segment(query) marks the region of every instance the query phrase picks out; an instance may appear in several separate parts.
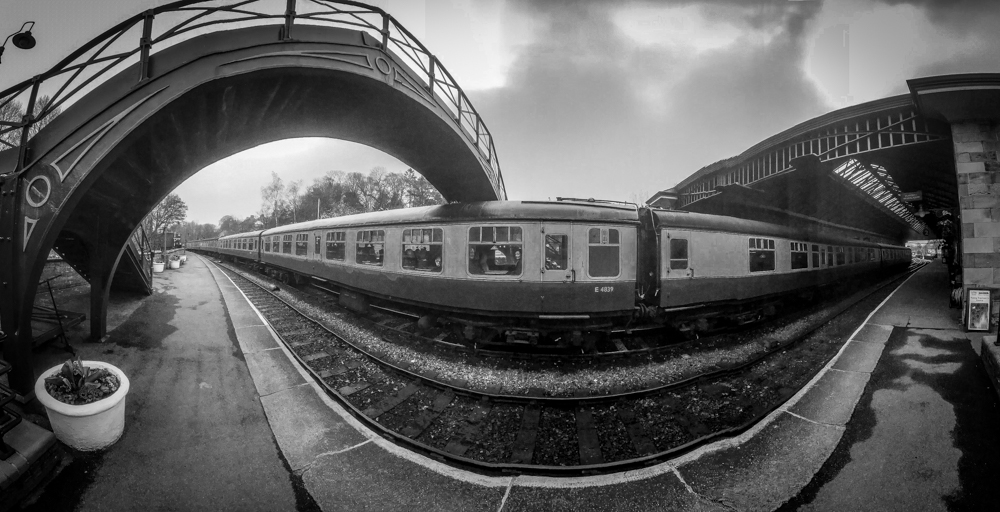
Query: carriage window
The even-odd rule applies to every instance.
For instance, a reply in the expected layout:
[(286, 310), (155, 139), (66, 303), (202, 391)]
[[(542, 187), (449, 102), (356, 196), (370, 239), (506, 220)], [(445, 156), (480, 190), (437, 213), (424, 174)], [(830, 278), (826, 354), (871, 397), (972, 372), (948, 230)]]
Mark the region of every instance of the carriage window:
[(287, 254), (291, 254), (292, 242), (292, 234), (282, 235), (282, 252)]
[(303, 256), (307, 255), (308, 251), (308, 234), (303, 233), (295, 235), (295, 256)]
[(846, 263), (845, 256), (845, 252), (843, 247), (836, 247), (836, 265), (843, 265)]
[(671, 239), (670, 242), (669, 270), (688, 269), (689, 257), (688, 239)]
[(468, 270), (470, 274), (479, 275), (522, 275), (522, 228), (517, 226), (482, 226), (469, 228), (468, 261)]
[(318, 255), (321, 254), (321, 238), (318, 234), (314, 236), (314, 255)]
[(833, 247), (831, 246), (827, 246), (826, 251), (826, 263), (827, 267), (832, 267), (834, 264), (834, 256)]
[(416, 228), (412, 229), (404, 229), (402, 233), (402, 268), (412, 270), (431, 272), (441, 272), (442, 266), (443, 230), (439, 228)]
[(345, 261), (346, 232), (340, 231), (342, 232), (327, 232), (325, 236), (326, 240), (326, 259)]
[(545, 235), (545, 270), (564, 270), (568, 268), (568, 235)]
[(620, 272), (620, 235), (619, 230), (606, 228), (590, 228), (588, 242), (588, 272), (591, 277), (611, 277), (618, 276)]
[(790, 243), (791, 259), (791, 269), (801, 269), (808, 268), (809, 263), (808, 252), (808, 247), (806, 243), (792, 242)]
[(749, 266), (750, 272), (754, 272), (771, 271), (775, 270), (775, 259), (774, 240), (761, 238), (749, 238)]
[(265, 237), (264, 240), (264, 252), (270, 252), (271, 248), (271, 237)]
[(382, 266), (384, 254), (384, 230), (366, 230), (357, 232), (356, 259), (356, 263), (365, 265)]

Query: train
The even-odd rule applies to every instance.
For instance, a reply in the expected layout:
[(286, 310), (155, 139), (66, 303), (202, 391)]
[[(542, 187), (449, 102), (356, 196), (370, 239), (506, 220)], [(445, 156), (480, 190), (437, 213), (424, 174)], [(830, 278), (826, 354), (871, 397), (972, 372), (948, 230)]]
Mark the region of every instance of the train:
[(188, 242), (187, 249), (245, 264), (288, 283), (311, 283), (339, 294), (340, 304), (361, 312), (374, 305), (388, 305), (420, 316), (420, 326), (452, 325), (468, 340), (504, 343), (546, 343), (577, 345), (617, 330), (659, 325), (694, 336), (725, 326), (740, 325), (774, 314), (784, 301), (812, 295), (828, 286), (865, 279), (871, 274), (907, 267), (913, 258), (908, 248), (866, 241), (816, 226), (794, 227), (730, 217), (591, 200), (553, 201), (494, 201), (451, 204), (358, 214), (312, 221)]

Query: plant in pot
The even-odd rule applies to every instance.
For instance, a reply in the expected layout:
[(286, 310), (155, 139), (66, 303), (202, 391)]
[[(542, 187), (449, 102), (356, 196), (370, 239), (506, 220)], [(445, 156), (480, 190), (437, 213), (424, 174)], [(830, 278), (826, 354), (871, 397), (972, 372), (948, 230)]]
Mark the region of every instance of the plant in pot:
[(154, 256), (153, 263), (153, 273), (160, 273), (164, 271), (165, 264), (162, 255), (158, 254)]
[(83, 451), (98, 450), (114, 444), (122, 435), (124, 428), (125, 397), (129, 389), (129, 381), (122, 371), (111, 364), (95, 361), (81, 361), (78, 357), (49, 369), (38, 378), (35, 385), (35, 395), (45, 407), (53, 432), (60, 441), (73, 448)]
[(169, 268), (172, 269), (178, 269), (180, 266), (180, 259), (178, 255), (171, 255), (170, 258)]

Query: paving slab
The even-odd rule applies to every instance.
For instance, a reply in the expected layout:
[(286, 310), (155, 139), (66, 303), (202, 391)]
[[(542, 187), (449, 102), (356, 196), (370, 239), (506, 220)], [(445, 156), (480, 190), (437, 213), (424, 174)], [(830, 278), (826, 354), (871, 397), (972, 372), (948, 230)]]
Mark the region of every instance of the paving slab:
[(777, 418), (742, 444), (725, 448), (684, 464), (678, 468), (680, 475), (696, 493), (712, 501), (740, 511), (770, 511), (781, 505), (806, 485), (819, 470), (837, 445), (844, 431), (842, 427), (819, 424), (787, 414), (780, 414)]
[(822, 377), (792, 406), (787, 410), (816, 422), (833, 425), (846, 425), (850, 419), (857, 404), (861, 397), (870, 378), (870, 374), (861, 372), (848, 372), (831, 370), (824, 373)]
[(365, 442), (370, 438), (361, 433), (326, 403), (309, 383), (260, 397), (276, 440), (291, 468), (296, 471), (306, 467), (313, 463), (318, 455), (342, 450)]
[(308, 383), (306, 379), (298, 373), (297, 369), (281, 349), (274, 349), (245, 354), (246, 361), (258, 393), (262, 398), (277, 392)]
[(265, 350), (273, 349), (278, 347), (279, 343), (274, 337), (269, 327), (262, 325), (253, 325), (236, 328), (236, 334), (244, 354), (250, 354)]
[(874, 370), (884, 349), (884, 345), (875, 343), (857, 342), (849, 342), (839, 356), (833, 367), (838, 370), (869, 373)]
[(892, 332), (893, 326), (891, 325), (882, 325), (867, 323), (851, 338), (851, 341), (874, 343), (885, 344)]
[[(594, 483), (583, 481), (584, 485), (574, 486), (571, 478), (562, 480), (517, 477), (504, 504), (503, 512), (540, 511), (566, 512), (631, 511), (660, 511), (679, 510), (704, 512), (730, 510), (722, 504), (696, 494), (686, 487), (674, 472), (668, 471), (654, 476), (632, 480), (615, 478), (613, 482), (605, 484), (596, 479)], [(527, 485), (532, 481), (546, 482), (550, 485)]]
[[(360, 511), (365, 510), (392, 512), (430, 511), (497, 512), (507, 490), (506, 484), (489, 486), (440, 473), (389, 452), (372, 441), (345, 451), (321, 456), (301, 477), (318, 505), (324, 510)], [(510, 477), (498, 480), (509, 482)]]

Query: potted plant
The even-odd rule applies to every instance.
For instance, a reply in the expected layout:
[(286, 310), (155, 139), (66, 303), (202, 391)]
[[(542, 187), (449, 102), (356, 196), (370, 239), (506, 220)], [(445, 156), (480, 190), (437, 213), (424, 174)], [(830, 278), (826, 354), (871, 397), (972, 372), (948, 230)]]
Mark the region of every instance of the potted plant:
[(81, 361), (78, 357), (44, 371), (36, 382), (34, 390), (37, 398), (45, 407), (53, 432), (58, 439), (70, 447), (83, 451), (90, 451), (105, 448), (113, 444), (122, 436), (124, 425), (125, 397), (129, 390), (129, 381), (122, 371), (113, 365), (96, 361)]
[(153, 273), (163, 273), (165, 264), (161, 255), (158, 254), (154, 256), (153, 265)]
[(180, 266), (180, 261), (179, 256), (175, 255), (171, 255), (170, 258), (169, 268), (172, 269), (178, 269)]

